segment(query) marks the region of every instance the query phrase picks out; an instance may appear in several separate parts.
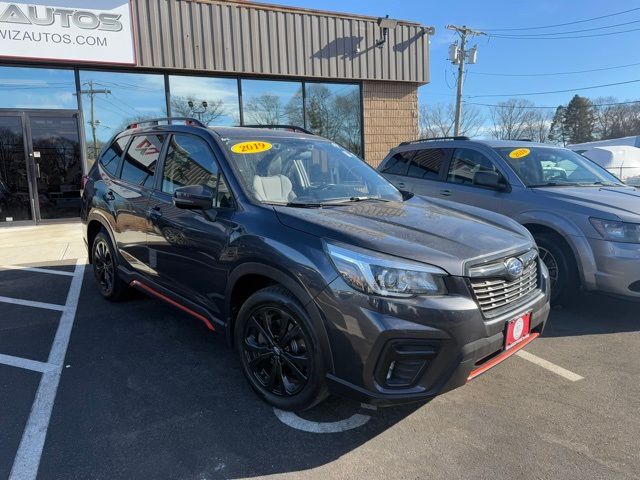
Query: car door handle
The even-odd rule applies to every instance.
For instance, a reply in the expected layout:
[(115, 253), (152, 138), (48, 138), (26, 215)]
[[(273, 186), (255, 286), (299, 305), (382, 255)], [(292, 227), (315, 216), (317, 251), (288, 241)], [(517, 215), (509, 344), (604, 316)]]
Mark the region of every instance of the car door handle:
[(162, 212), (160, 207), (158, 206), (154, 206), (148, 210), (148, 216), (151, 218), (158, 218), (162, 217)]
[(109, 201), (113, 201), (115, 200), (115, 196), (113, 192), (110, 189), (105, 195), (106, 200)]
[(443, 189), (442, 191), (441, 189), (439, 193), (444, 196), (450, 196), (452, 195), (452, 191), (447, 189)]
[(402, 189), (404, 189), (406, 186), (404, 182), (397, 182), (396, 184), (397, 188)]

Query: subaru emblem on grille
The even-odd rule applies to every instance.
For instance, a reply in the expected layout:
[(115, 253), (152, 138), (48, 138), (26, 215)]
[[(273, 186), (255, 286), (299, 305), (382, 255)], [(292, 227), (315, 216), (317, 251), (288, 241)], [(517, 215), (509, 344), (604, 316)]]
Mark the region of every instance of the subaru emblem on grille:
[(511, 258), (505, 261), (505, 267), (509, 275), (514, 279), (518, 278), (522, 275), (524, 268), (524, 264), (520, 259), (516, 258)]

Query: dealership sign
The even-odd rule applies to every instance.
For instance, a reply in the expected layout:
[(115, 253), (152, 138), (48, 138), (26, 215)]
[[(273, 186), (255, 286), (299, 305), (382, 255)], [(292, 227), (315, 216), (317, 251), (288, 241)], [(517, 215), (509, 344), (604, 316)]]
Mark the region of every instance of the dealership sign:
[(79, 0), (45, 0), (48, 5), (36, 4), (19, 0), (10, 2), (0, 1), (0, 57), (6, 57), (51, 60), (67, 60), (71, 61), (128, 64), (135, 64), (135, 55), (132, 31), (131, 7), (128, 0), (94, 0), (90, 2)]

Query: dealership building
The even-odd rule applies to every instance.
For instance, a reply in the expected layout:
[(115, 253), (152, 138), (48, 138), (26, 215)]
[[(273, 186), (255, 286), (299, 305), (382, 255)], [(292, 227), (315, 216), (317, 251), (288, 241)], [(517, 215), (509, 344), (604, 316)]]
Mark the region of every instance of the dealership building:
[(418, 87), (428, 82), (430, 28), (413, 22), (239, 1), (187, 0), (48, 0), (38, 3), (18, 0), (0, 2), (0, 226), (46, 222), (78, 216), (82, 178), (106, 141), (129, 123), (156, 117), (185, 116), (197, 118), (209, 125), (296, 125), (336, 141), (376, 166), (391, 147), (417, 136)]

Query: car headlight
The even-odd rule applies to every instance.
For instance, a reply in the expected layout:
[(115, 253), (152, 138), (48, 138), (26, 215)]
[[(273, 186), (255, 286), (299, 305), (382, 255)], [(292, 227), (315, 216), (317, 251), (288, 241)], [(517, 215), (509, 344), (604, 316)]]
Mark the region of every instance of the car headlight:
[(326, 250), (336, 269), (347, 283), (355, 289), (365, 293), (393, 297), (410, 297), (420, 295), (443, 295), (447, 292), (444, 280), (447, 273), (438, 267), (402, 259), (367, 250), (341, 247), (330, 243), (326, 243)]
[(629, 243), (640, 243), (640, 224), (630, 223), (619, 221), (594, 218), (590, 218), (590, 221), (598, 233), (608, 240), (616, 242)]

